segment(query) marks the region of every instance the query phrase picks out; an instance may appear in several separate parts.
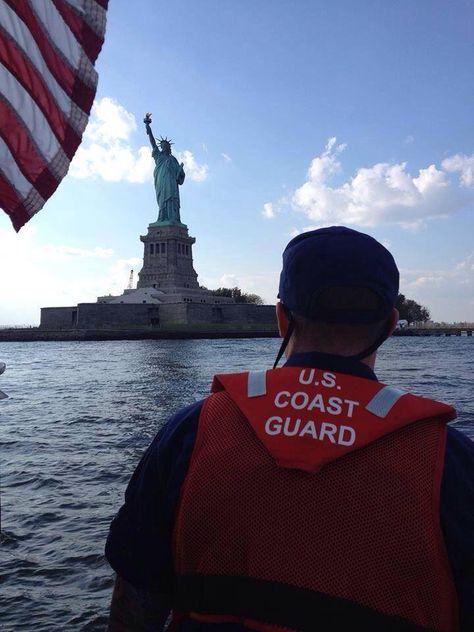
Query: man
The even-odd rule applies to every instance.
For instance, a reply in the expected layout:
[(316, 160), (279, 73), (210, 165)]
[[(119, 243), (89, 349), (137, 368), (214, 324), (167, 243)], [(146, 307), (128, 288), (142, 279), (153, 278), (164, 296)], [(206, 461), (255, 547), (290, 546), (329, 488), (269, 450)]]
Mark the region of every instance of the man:
[(365, 631), (474, 630), (473, 532), (474, 446), (468, 439), (445, 424), (456, 416), (452, 407), (380, 384), (373, 372), (377, 349), (394, 330), (399, 315), (394, 307), (398, 292), (399, 273), (391, 254), (372, 237), (340, 226), (300, 234), (285, 248), (276, 315), (283, 342), (276, 363), (284, 352), (288, 359), (283, 369), (215, 376), (211, 396), (178, 412), (158, 434), (130, 481), (124, 505), (112, 524), (105, 553), (117, 574), (109, 630), (159, 630), (172, 608), (174, 629), (182, 631), (237, 632), (247, 629), (268, 632), (360, 629)]

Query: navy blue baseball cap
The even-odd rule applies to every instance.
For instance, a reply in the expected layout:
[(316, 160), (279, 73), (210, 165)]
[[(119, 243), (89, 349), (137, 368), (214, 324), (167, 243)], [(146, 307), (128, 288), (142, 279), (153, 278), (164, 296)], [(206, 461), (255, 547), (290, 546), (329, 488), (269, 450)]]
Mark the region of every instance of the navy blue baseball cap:
[[(311, 320), (331, 323), (350, 324), (372, 323), (383, 320), (388, 317), (396, 302), (399, 288), (399, 272), (393, 257), (385, 247), (369, 235), (341, 226), (334, 226), (302, 233), (290, 241), (283, 253), (283, 267), (281, 272), (278, 297), (288, 310)], [(348, 296), (351, 292), (357, 292), (356, 288), (365, 288), (369, 300), (357, 305), (337, 305), (336, 307), (325, 299), (330, 288), (341, 288)]]

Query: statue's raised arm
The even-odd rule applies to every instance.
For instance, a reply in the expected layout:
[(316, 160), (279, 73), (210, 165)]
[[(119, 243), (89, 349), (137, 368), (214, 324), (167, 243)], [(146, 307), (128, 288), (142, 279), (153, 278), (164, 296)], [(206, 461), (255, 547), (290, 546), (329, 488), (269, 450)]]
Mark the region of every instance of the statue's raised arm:
[(158, 149), (154, 136), (151, 129), (151, 124), (152, 120), (151, 117), (151, 113), (146, 113), (143, 122), (145, 123), (146, 131), (146, 132), (148, 136), (153, 150)]

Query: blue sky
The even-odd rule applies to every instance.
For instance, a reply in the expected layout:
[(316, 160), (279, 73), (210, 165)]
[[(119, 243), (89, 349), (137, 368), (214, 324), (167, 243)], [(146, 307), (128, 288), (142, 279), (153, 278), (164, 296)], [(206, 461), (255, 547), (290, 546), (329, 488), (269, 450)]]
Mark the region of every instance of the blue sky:
[(16, 236), (6, 216), (0, 216), (0, 247), (3, 253), (1, 324), (38, 324), (40, 306), (93, 301), (102, 293), (120, 293), (128, 283), (129, 269), (139, 270), (143, 247), (138, 237), (158, 215), (152, 180), (152, 163), (142, 120), (146, 111), (153, 112), (153, 133), (171, 136), (176, 154), (184, 161), (187, 178), (181, 189), (181, 217), (197, 240), (193, 259), (200, 282), (210, 287), (233, 284), (275, 302), (282, 250), (292, 235), (309, 228), (341, 223), (370, 233), (391, 249), (401, 269), (401, 291), (430, 308), (434, 321), (474, 321), (474, 166), (473, 71), (474, 9), (469, 1), (401, 0), (397, 2), (364, 1), (216, 0), (165, 2), (161, 0), (111, 0), (105, 43), (98, 61), (99, 85), (88, 131), (66, 178), (41, 212)]

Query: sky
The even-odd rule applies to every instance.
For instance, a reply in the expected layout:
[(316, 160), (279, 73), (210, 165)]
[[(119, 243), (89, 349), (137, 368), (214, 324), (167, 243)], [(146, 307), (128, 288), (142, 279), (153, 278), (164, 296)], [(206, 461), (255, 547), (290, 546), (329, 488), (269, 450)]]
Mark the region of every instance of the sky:
[(192, 252), (200, 283), (210, 288), (234, 286), (261, 295), (266, 303), (275, 303), (283, 248), (292, 236), (308, 229), (331, 225), (345, 225), (371, 234), (391, 250), (401, 271), (401, 292), (427, 307), (436, 322), (474, 322), (474, 8), (470, 0), (399, 0), (393, 3), (376, 0), (184, 0), (111, 0), (104, 46), (98, 60), (99, 84), (88, 127), (68, 174), (46, 206), (16, 235), (6, 214), (0, 214), (1, 289), (0, 326), (39, 324), (40, 307), (94, 302), (99, 295), (122, 293), (133, 268), (135, 284), (144, 252), (139, 238), (158, 214), (153, 183), (153, 163), (143, 122), (145, 112), (152, 112), (154, 134), (173, 138), (173, 153), (185, 164), (186, 180), (181, 189), (181, 218), (197, 241)]

